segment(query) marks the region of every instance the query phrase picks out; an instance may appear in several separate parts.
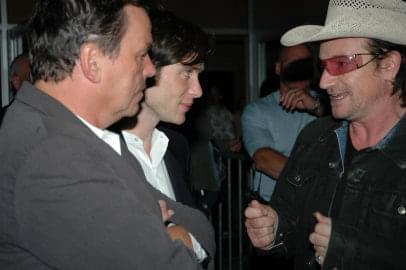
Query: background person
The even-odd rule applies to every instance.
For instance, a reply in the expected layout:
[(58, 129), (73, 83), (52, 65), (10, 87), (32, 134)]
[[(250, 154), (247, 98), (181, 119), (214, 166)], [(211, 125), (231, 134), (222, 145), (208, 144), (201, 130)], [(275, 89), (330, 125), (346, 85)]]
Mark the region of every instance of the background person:
[(277, 180), (286, 163), (296, 139), (302, 128), (315, 119), (315, 114), (320, 114), (319, 107), (320, 104), (316, 97), (312, 96), (309, 89), (313, 76), (313, 68), (310, 51), (304, 44), (291, 47), (286, 47), (282, 48), (278, 61), (275, 66), (276, 74), (280, 76), (279, 89), (247, 105), (244, 110), (241, 120), (242, 126), (243, 141), (249, 155), (252, 157), (256, 171), (251, 189), (258, 192), (264, 200), (269, 201), (272, 195)]

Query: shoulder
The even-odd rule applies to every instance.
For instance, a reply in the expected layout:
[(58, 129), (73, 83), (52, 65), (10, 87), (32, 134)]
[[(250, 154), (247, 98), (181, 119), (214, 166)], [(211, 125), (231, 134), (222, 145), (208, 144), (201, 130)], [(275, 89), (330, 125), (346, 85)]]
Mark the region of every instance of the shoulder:
[(189, 143), (187, 139), (184, 135), (177, 131), (169, 127), (161, 125), (160, 124), (157, 128), (157, 129), (164, 133), (168, 138), (169, 139), (168, 146), (168, 150), (172, 153), (177, 157), (185, 155), (186, 154), (184, 153), (189, 151)]
[(299, 136), (298, 141), (309, 140), (314, 140), (323, 135), (334, 132), (334, 130), (340, 126), (342, 122), (333, 118), (330, 116), (326, 116), (318, 118), (317, 118), (304, 127)]
[(263, 115), (264, 111), (268, 111), (274, 109), (274, 105), (278, 105), (276, 101), (277, 99), (278, 101), (277, 93), (272, 93), (264, 97), (258, 99), (246, 105), (243, 112), (243, 116), (252, 115), (252, 114), (259, 115)]

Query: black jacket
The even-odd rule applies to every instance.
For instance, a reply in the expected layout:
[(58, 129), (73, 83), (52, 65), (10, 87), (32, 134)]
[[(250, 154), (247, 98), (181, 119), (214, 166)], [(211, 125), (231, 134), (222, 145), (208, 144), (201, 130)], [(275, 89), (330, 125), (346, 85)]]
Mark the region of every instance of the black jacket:
[(353, 158), (348, 168), (344, 168), (343, 158), (348, 127), (347, 122), (338, 122), (329, 117), (314, 121), (303, 130), (298, 138), (287, 165), (282, 173), (271, 202), (278, 213), (279, 221), (277, 243), (283, 243), (276, 249), (288, 256), (295, 256), (295, 269), (320, 269), (314, 259), (314, 250), (308, 236), (313, 232), (316, 221), (312, 213), (318, 211), (329, 217), (337, 185), (341, 181), (345, 180), (343, 195), (338, 216), (332, 218), (332, 233), (323, 269), (406, 269), (406, 204), (406, 121), (405, 117), (395, 126), (377, 146), (359, 151)]
[(191, 191), (190, 184), (190, 153), (189, 144), (186, 138), (181, 134), (167, 127), (159, 126), (158, 129), (165, 133), (169, 140), (168, 147), (164, 157), (165, 164), (168, 171), (173, 189), (175, 194), (176, 200), (182, 203), (192, 207), (197, 208), (197, 205)]

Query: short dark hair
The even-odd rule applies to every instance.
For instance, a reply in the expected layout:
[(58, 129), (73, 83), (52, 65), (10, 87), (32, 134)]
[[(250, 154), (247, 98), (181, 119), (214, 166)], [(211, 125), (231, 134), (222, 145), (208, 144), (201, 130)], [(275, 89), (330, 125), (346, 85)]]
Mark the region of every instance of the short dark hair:
[(398, 91), (400, 92), (401, 106), (406, 108), (406, 46), (402, 45), (395, 44), (390, 42), (384, 41), (377, 39), (370, 39), (368, 44), (371, 50), (371, 54), (372, 53), (383, 55), (377, 59), (384, 58), (385, 53), (392, 51), (396, 51), (400, 53), (401, 57), (401, 61), (399, 70), (394, 79), (393, 84), (393, 90), (392, 95), (396, 94)]
[(79, 56), (81, 46), (88, 42), (93, 42), (97, 44), (103, 52), (114, 57), (118, 54), (121, 40), (127, 28), (127, 19), (124, 11), (124, 7), (129, 4), (135, 6), (144, 7), (144, 3), (140, 0), (38, 0), (35, 9), (33, 16), (31, 17), (28, 29), (28, 39), (29, 55), (31, 64), (32, 76), (34, 81), (41, 79), (46, 81), (51, 80), (57, 82), (62, 80), (67, 76), (71, 75), (72, 71)]
[(204, 62), (208, 56), (212, 52), (213, 40), (200, 27), (192, 23), (179, 18), (169, 11), (160, 9), (156, 9), (149, 12), (152, 26), (152, 33), (153, 43), (150, 53), (152, 61), (158, 71), (161, 67), (177, 63), (181, 63), (187, 65), (193, 65)]

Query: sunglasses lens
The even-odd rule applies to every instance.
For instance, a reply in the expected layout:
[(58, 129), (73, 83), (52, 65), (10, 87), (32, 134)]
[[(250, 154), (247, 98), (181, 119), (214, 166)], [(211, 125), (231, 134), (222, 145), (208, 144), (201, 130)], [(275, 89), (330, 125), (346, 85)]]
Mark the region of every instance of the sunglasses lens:
[(322, 60), (321, 63), (322, 67), (330, 74), (335, 76), (350, 72), (356, 69), (358, 64), (357, 61), (357, 57), (345, 56), (337, 56), (339, 57), (335, 57), (328, 59)]

